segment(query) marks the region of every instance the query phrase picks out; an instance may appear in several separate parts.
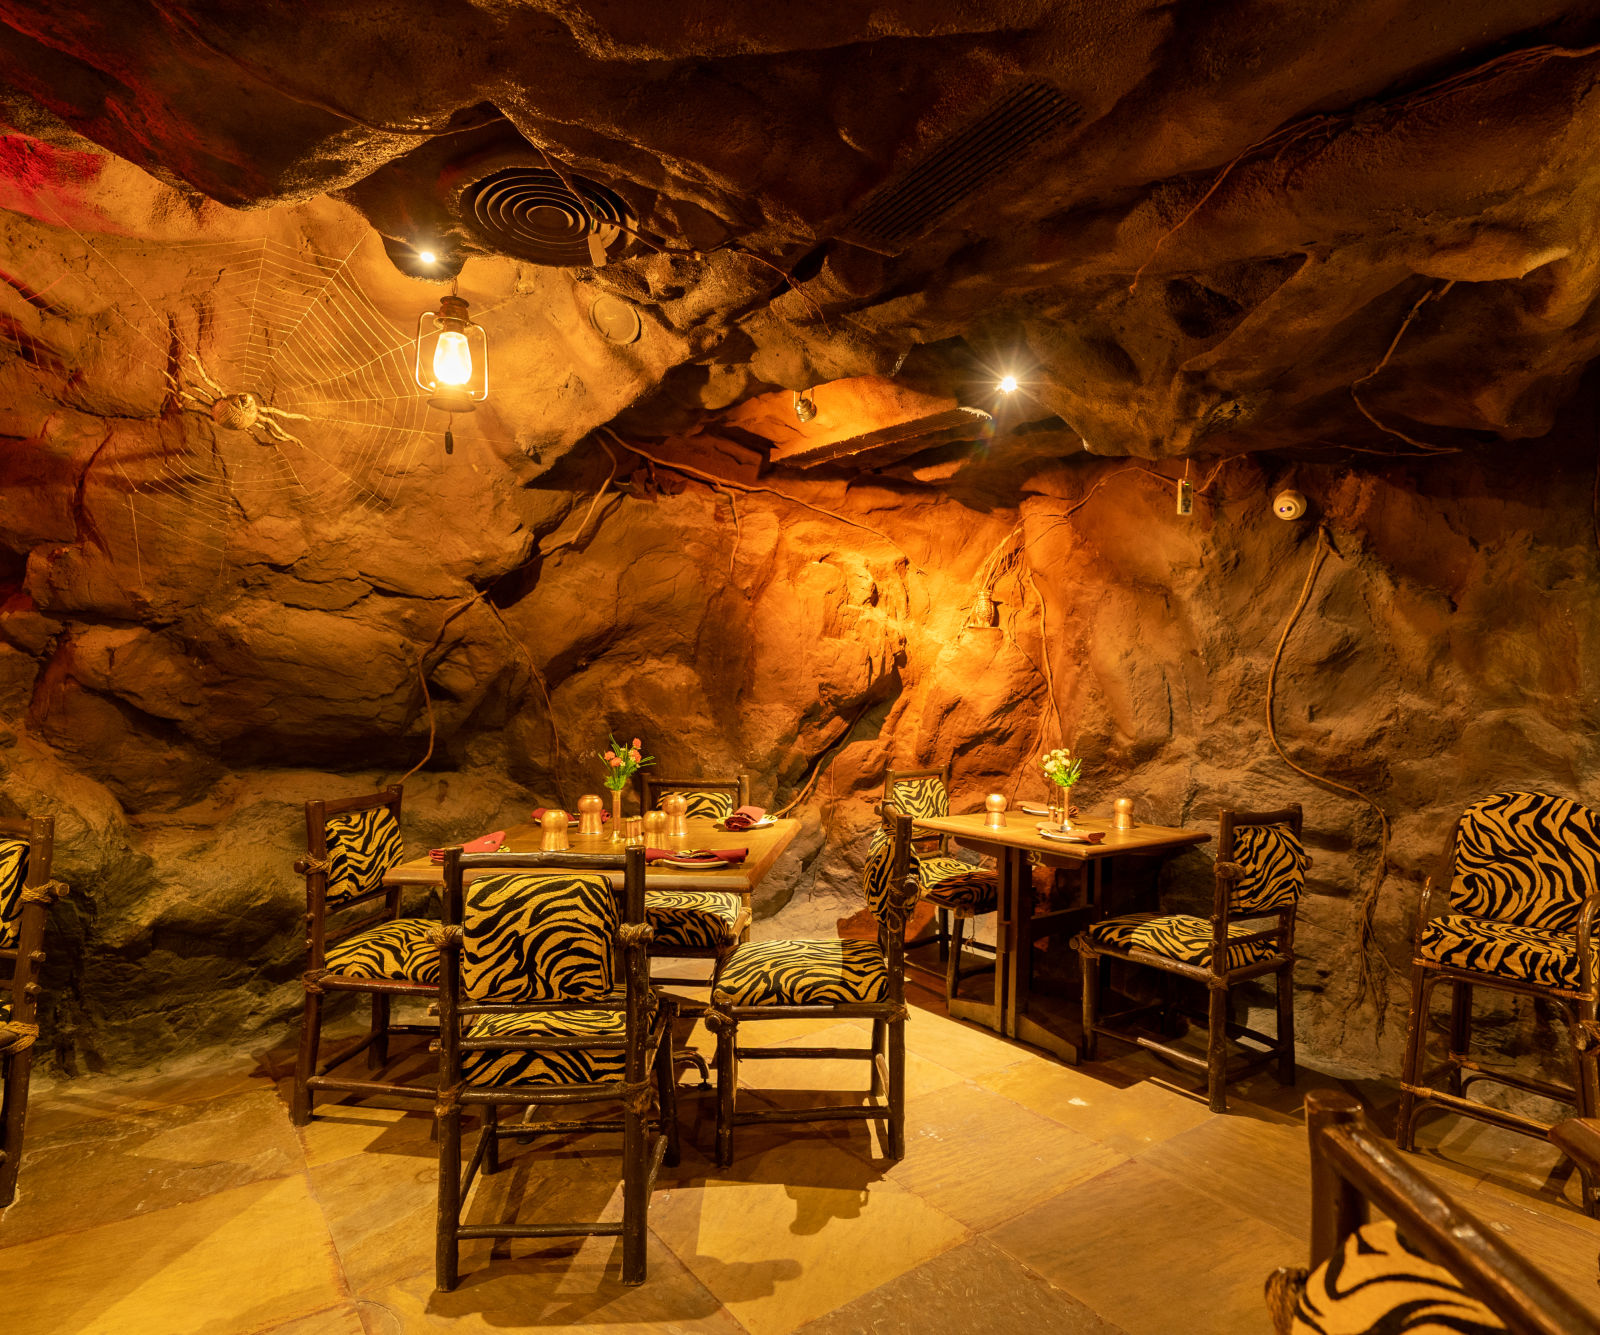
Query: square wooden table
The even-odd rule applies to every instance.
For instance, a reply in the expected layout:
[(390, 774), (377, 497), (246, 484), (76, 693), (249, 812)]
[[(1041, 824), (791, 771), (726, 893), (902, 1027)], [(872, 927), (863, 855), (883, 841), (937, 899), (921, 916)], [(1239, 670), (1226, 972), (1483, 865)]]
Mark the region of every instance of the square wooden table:
[[(985, 813), (916, 820), (918, 832), (946, 834), (959, 846), (996, 859), (998, 870), (998, 914), (993, 1002), (985, 1003), (958, 997), (948, 1003), (951, 1015), (981, 1023), (1012, 1038), (1033, 1044), (1076, 1064), (1078, 1044), (1030, 1014), (1032, 998), (1032, 943), (1039, 923), (1077, 918), (1086, 923), (1105, 915), (1106, 871), (1122, 859), (1166, 857), (1210, 840), (1207, 832), (1138, 823), (1130, 830), (1113, 830), (1109, 818), (1075, 820), (1075, 828), (1106, 833), (1100, 844), (1071, 844), (1044, 838), (1035, 828), (1046, 819), (1013, 809), (1006, 813), (1007, 826), (997, 829), (987, 827)], [(1083, 876), (1087, 907), (1035, 913), (1031, 863), (1079, 869)]]
[[(747, 907), (752, 890), (763, 880), (799, 831), (800, 823), (793, 819), (778, 819), (773, 825), (758, 829), (732, 832), (717, 830), (710, 819), (688, 820), (688, 839), (682, 843), (685, 849), (712, 849), (747, 848), (747, 857), (743, 863), (705, 871), (653, 866), (646, 868), (647, 889), (732, 891), (740, 894)], [(442, 868), (426, 854), (395, 865), (384, 877), (384, 885), (442, 887)], [(543, 832), (537, 824), (524, 823), (507, 828), (505, 842), (497, 852), (539, 852)], [(569, 831), (569, 851), (582, 854), (622, 853), (625, 844), (611, 839), (609, 824), (605, 834), (584, 836)], [(621, 873), (604, 873), (613, 884), (620, 883)]]

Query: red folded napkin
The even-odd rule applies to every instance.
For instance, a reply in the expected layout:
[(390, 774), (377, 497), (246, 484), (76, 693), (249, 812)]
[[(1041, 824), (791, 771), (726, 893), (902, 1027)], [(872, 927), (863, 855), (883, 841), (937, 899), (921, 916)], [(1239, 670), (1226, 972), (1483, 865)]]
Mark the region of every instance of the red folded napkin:
[(664, 859), (671, 859), (675, 861), (704, 863), (708, 866), (718, 862), (730, 865), (742, 864), (747, 855), (747, 849), (741, 848), (722, 850), (697, 850), (681, 852), (655, 848), (646, 848), (646, 863), (651, 863)]
[[(506, 838), (506, 832), (502, 830), (493, 832), (463, 845), (462, 851), (469, 854), (478, 853), (491, 853), (499, 850)], [(436, 863), (442, 863), (444, 859), (445, 849), (430, 850), (430, 860)]]
[(1063, 831), (1048, 829), (1042, 825), (1038, 827), (1041, 833), (1047, 833), (1049, 837), (1061, 842), (1084, 844), (1101, 844), (1105, 838), (1105, 832), (1081, 830)]
[(723, 821), (723, 828), (730, 831), (746, 830), (764, 818), (766, 813), (763, 807), (752, 805), (748, 805), (738, 808)]
[[(548, 808), (542, 806), (531, 811), (528, 819), (530, 824), (539, 824)], [(569, 826), (577, 826), (580, 822), (578, 816), (569, 812)], [(601, 816), (603, 822), (611, 820), (610, 811), (602, 811)]]

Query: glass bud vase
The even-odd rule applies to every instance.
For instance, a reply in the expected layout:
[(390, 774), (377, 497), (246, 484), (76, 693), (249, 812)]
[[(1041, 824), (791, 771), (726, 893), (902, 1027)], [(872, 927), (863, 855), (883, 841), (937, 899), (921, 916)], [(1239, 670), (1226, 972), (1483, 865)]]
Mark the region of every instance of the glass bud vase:
[(1071, 832), (1074, 828), (1072, 817), (1072, 787), (1066, 786), (1058, 789), (1059, 799), (1051, 808), (1052, 819), (1057, 829), (1062, 832)]
[(623, 813), (623, 789), (612, 789), (612, 804), (610, 837), (612, 842), (620, 842), (624, 840)]

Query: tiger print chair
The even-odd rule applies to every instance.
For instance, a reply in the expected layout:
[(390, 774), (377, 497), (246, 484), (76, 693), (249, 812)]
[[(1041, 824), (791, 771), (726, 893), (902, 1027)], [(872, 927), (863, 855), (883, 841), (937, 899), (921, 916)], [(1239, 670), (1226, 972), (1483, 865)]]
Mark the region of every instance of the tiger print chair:
[[(1293, 998), (1294, 934), (1297, 908), (1310, 860), (1301, 844), (1302, 808), (1294, 805), (1262, 814), (1221, 810), (1212, 915), (1209, 921), (1192, 915), (1143, 913), (1104, 919), (1091, 925), (1072, 942), (1083, 960), (1083, 1060), (1094, 1060), (1098, 1035), (1129, 1041), (1206, 1075), (1210, 1108), (1225, 1114), (1227, 1083), (1274, 1062), (1278, 1080), (1291, 1085), (1295, 1077)], [(1136, 963), (1204, 984), (1208, 991), (1207, 1054), (1203, 1060), (1148, 1034), (1126, 1032), (1103, 1023), (1098, 1012), (1104, 959)], [(1275, 975), (1277, 1033), (1273, 1037), (1230, 1021), (1230, 990), (1269, 974)], [(1246, 1038), (1265, 1047), (1229, 1069), (1227, 1038)], [(1142, 1005), (1113, 1017), (1122, 1021), (1155, 1007)], [(1277, 919), (1272, 926), (1260, 926), (1268, 917)]]
[[(904, 1155), (904, 985), (904, 931), (918, 888), (909, 873), (912, 822), (906, 815), (888, 815), (892, 837), (879, 843), (869, 862), (867, 893), (869, 907), (878, 923), (878, 940), (775, 940), (740, 944), (725, 964), (713, 990), (708, 1025), (717, 1035), (718, 1095), (717, 1163), (724, 1168), (732, 1164), (734, 1127), (742, 1124), (863, 1118), (884, 1123), (883, 1144), (887, 1157), (896, 1161)], [(871, 1066), (870, 1098), (866, 1104), (740, 1112), (737, 1106), (737, 1072), (740, 1059), (865, 1059)], [(828, 1022), (855, 1017), (872, 1019), (871, 1047), (739, 1047), (740, 1025), (761, 1020), (814, 1019)]]
[[(709, 975), (699, 978), (670, 974), (654, 976), (653, 983), (678, 990), (710, 991), (722, 963), (739, 943), (747, 939), (751, 915), (749, 896), (727, 891), (647, 890), (645, 903), (647, 920), (653, 928), (651, 959), (700, 959), (712, 961)], [(744, 772), (729, 780), (663, 779), (643, 769), (636, 774), (642, 811), (654, 810), (667, 793), (680, 793), (688, 799), (687, 818), (722, 820), (750, 801), (749, 777)], [(703, 1085), (709, 1085), (709, 1072), (700, 1053), (686, 1046), (678, 1048), (679, 1063), (699, 1068)], [(680, 1013), (692, 1017), (704, 1016), (708, 1006), (704, 998), (681, 998)]]
[[(389, 1037), (398, 1033), (437, 1034), (433, 1024), (391, 1024), (390, 1005), (395, 996), (433, 999), (439, 982), (439, 955), (430, 934), (435, 924), (427, 918), (400, 916), (400, 889), (383, 885), (384, 874), (404, 858), (400, 827), (402, 788), (393, 786), (375, 794), (332, 801), (306, 802), (307, 854), (293, 865), (306, 879), (308, 960), (304, 977), (305, 1003), (292, 1106), (293, 1123), (303, 1126), (310, 1118), (316, 1090), (432, 1097), (433, 1088), (331, 1075), (331, 1071), (366, 1049), (371, 1071), (387, 1066)], [(371, 999), (371, 1025), (368, 1035), (318, 1066), (324, 999), (329, 992), (367, 993)], [(348, 910), (379, 902), (373, 911), (352, 921)]]
[[(465, 855), (453, 847), (444, 856), (446, 922), (436, 933), (443, 945), (440, 986), (438, 1288), (449, 1291), (458, 1281), (460, 1240), (487, 1237), (623, 1236), (622, 1280), (632, 1286), (646, 1279), (646, 1208), (659, 1166), (679, 1159), (671, 1042), (674, 1002), (651, 991), (648, 976), (649, 925), (644, 920), (645, 850), (634, 846), (619, 856), (551, 853)], [(461, 1224), (462, 1207), (478, 1172), (498, 1172), (500, 1140), (576, 1133), (621, 1132), (623, 1207), (621, 1222)], [(621, 1111), (609, 1120), (537, 1120), (534, 1110), (615, 1102)], [(461, 1121), (466, 1108), (479, 1110), (482, 1128), (463, 1179)], [(498, 1114), (504, 1105), (526, 1109), (527, 1119), (502, 1128)], [(653, 1126), (647, 1115), (653, 1095), (659, 1114)], [(607, 879), (620, 872), (620, 889)]]
[[(1430, 1105), (1543, 1139), (1551, 1124), (1465, 1097), (1468, 1083), (1487, 1079), (1575, 1106), (1580, 1118), (1597, 1115), (1595, 1029), (1598, 983), (1591, 937), (1600, 890), (1600, 819), (1594, 811), (1571, 800), (1537, 793), (1509, 792), (1491, 795), (1468, 807), (1459, 819), (1446, 850), (1440, 876), (1427, 881), (1416, 925), (1410, 1018), (1396, 1128), (1397, 1145), (1412, 1150), (1417, 1119)], [(1574, 1069), (1572, 1086), (1481, 1067), (1469, 1057), (1473, 990), (1479, 986), (1546, 1000), (1564, 1017)], [(1441, 981), (1451, 985), (1448, 1053), (1441, 1069), (1425, 1072), (1432, 989)], [(1436, 888), (1448, 886), (1448, 911), (1435, 917)], [(1432, 1083), (1443, 1070), (1445, 1088)]]
[[(919, 887), (919, 897), (935, 906), (940, 960), (945, 964), (946, 1000), (957, 997), (961, 980), (992, 970), (992, 964), (969, 970), (961, 967), (963, 948), (993, 955), (994, 947), (974, 939), (963, 944), (964, 925), (969, 919), (998, 910), (998, 879), (995, 870), (970, 864), (951, 854), (948, 834), (918, 836), (913, 842), (912, 868)], [(918, 819), (947, 817), (950, 813), (951, 764), (942, 768), (918, 770), (886, 769), (882, 799), (888, 808)]]
[(21, 1161), (33, 1051), (38, 1033), (39, 970), (44, 960), (44, 934), (50, 907), (67, 888), (49, 878), (53, 857), (53, 818), (0, 820), (0, 964), (10, 965), (9, 989), (0, 998), (0, 1141), (0, 1211), (14, 1202)]
[[(1406, 1331), (1484, 1335), (1505, 1331), (1541, 1335), (1600, 1335), (1600, 1324), (1560, 1287), (1398, 1157), (1366, 1125), (1359, 1103), (1344, 1092), (1312, 1091), (1306, 1100), (1312, 1187), (1310, 1269), (1281, 1267), (1266, 1280), (1266, 1298), (1276, 1335), (1365, 1335)], [(1385, 1218), (1371, 1218), (1374, 1205)]]

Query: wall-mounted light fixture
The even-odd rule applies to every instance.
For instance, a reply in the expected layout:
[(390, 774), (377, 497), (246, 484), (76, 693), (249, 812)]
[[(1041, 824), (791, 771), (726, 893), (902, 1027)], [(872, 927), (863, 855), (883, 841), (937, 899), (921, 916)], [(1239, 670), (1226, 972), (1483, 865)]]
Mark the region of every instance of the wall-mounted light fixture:
[[(414, 374), (417, 385), (429, 394), (429, 405), (449, 414), (470, 412), (488, 397), (488, 364), (487, 339), (483, 328), (471, 320), (468, 303), (453, 291), (440, 299), (438, 310), (425, 312), (420, 316), (415, 344)], [(448, 426), (445, 433), (445, 453), (453, 453), (453, 433)]]
[(794, 409), (797, 419), (804, 424), (816, 418), (818, 410), (814, 398), (806, 391), (795, 392), (794, 401)]

